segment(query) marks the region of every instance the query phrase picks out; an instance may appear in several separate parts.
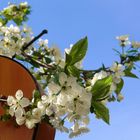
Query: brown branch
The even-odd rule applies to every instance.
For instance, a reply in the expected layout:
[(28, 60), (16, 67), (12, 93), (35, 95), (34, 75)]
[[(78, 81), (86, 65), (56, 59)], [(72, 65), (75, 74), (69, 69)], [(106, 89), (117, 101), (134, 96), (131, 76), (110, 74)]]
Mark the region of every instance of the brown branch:
[(33, 57), (34, 56), (29, 55), (24, 52), (20, 53), (27, 59), (31, 60), (39, 65), (48, 69), (50, 69), (55, 68), (51, 65), (43, 63), (38, 60), (34, 60)]

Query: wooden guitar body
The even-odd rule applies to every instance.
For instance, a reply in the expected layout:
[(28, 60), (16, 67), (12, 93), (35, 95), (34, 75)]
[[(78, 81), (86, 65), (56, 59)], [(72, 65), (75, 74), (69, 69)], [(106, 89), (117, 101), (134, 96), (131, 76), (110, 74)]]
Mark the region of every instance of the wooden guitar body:
[[(32, 93), (34, 89), (38, 89), (38, 86), (34, 78), (30, 73), (24, 66), (17, 62), (9, 58), (2, 56), (0, 56), (0, 95), (8, 96), (10, 95), (15, 96), (16, 91), (19, 89), (23, 91), (25, 97), (29, 98), (30, 100), (32, 97)], [(55, 133), (55, 129), (54, 129), (50, 126), (48, 124), (44, 123), (38, 125), (38, 129), (35, 128), (30, 130), (23, 125), (23, 126), (16, 127), (12, 121), (5, 122), (1, 122), (0, 120), (0, 140), (43, 140), (54, 140)], [(0, 105), (0, 115), (4, 114), (3, 113), (2, 107)]]

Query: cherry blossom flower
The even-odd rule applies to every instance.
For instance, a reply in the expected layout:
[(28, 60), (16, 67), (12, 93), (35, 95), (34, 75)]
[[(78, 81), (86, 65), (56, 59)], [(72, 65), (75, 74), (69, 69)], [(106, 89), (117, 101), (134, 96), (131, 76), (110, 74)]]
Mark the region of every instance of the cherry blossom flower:
[(116, 39), (120, 41), (120, 46), (122, 46), (123, 47), (131, 44), (129, 40), (129, 35), (124, 35), (120, 36), (117, 36)]
[(43, 46), (47, 47), (48, 45), (48, 39), (42, 40), (44, 39), (39, 39), (39, 43), (38, 41), (39, 46)]
[(93, 86), (96, 82), (97, 80), (102, 79), (108, 76), (107, 72), (106, 72), (102, 70), (103, 71), (101, 71), (98, 73), (96, 73), (91, 81), (91, 85)]
[(132, 47), (135, 48), (140, 48), (140, 42), (132, 41), (131, 44)]
[(20, 90), (19, 89), (16, 93), (15, 97), (11, 96), (8, 96), (7, 100), (7, 104), (11, 107), (9, 109), (9, 114), (12, 116), (16, 115), (14, 116), (17, 118), (21, 118), (25, 113), (25, 112), (24, 108), (28, 106), (29, 106), (30, 102), (28, 98), (23, 97), (23, 92)]

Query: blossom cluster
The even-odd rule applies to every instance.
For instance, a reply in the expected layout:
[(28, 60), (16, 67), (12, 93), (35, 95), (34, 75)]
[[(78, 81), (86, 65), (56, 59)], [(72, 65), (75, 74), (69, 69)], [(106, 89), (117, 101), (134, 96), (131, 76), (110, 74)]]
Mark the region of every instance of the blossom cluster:
[[(48, 85), (47, 87), (47, 91), (44, 95), (40, 96), (37, 100), (37, 103), (35, 98), (31, 99), (31, 101), (23, 96), (23, 92), (20, 90), (17, 91), (15, 97), (11, 96), (8, 96), (7, 101), (7, 105), (9, 106), (8, 113), (12, 116), (10, 117), (15, 117), (16, 123), (19, 125), (26, 125), (27, 128), (32, 129), (38, 123), (40, 123), (47, 115), (49, 118), (49, 123), (55, 128), (63, 132), (69, 133), (69, 137), (71, 138), (78, 135), (82, 133), (88, 132), (89, 130), (87, 126), (88, 125), (90, 120), (89, 117), (92, 99), (92, 94), (88, 88), (88, 90), (78, 84), (77, 79), (76, 77), (67, 75), (63, 72), (62, 71), (59, 75), (58, 82), (51, 81)], [(120, 64), (114, 63), (110, 68), (110, 72), (103, 71), (99, 71), (101, 72), (95, 74), (91, 81), (91, 86), (95, 86), (94, 85), (98, 80), (102, 79), (111, 75), (113, 76), (113, 81), (109, 91), (108, 90), (108, 95), (110, 95), (116, 90), (116, 86), (120, 81), (123, 75), (124, 77), (123, 66)], [(68, 122), (72, 125), (69, 129), (65, 123), (65, 122)]]
[(21, 25), (24, 20), (25, 22), (28, 18), (27, 15), (30, 14), (30, 5), (29, 7), (28, 2), (22, 2), (18, 5), (14, 4), (9, 2), (8, 4), (9, 6), (3, 9), (0, 13), (0, 21), (2, 24), (3, 25), (7, 24), (7, 22), (13, 20), (17, 25)]
[[(17, 26), (15, 26), (11, 24), (10, 26), (2, 26), (1, 24), (0, 29), (0, 54), (5, 56), (12, 57), (16, 54), (21, 54), (22, 47), (32, 39), (31, 33), (32, 35), (32, 33), (30, 28), (26, 26), (22, 26), (24, 27), (21, 29)], [(31, 47), (30, 48), (31, 50)]]
[[(31, 109), (25, 109), (32, 106), (33, 106), (35, 102), (35, 101), (34, 97), (31, 102), (28, 98), (23, 97), (23, 92), (20, 90), (17, 91), (15, 97), (11, 96), (8, 96), (7, 101), (8, 107), (9, 105), (9, 109), (8, 111), (11, 116), (16, 118), (17, 125), (21, 125), (25, 124), (29, 129), (32, 129), (35, 125), (37, 123), (41, 122), (45, 115), (49, 116), (49, 121), (52, 126), (57, 129), (68, 133), (70, 132), (70, 137), (72, 137), (85, 132), (88, 132), (89, 130), (87, 126), (89, 122), (89, 116), (91, 103), (91, 99), (92, 95), (91, 93), (87, 91), (77, 83), (76, 78), (72, 76), (68, 76), (64, 73), (63, 72), (59, 74), (59, 84), (52, 82), (48, 85), (48, 93), (44, 95), (41, 96), (38, 100), (35, 107)], [(69, 128), (68, 129), (66, 125), (65, 127), (65, 121), (67, 121), (72, 124), (74, 124)]]
[(140, 48), (140, 42), (136, 41), (130, 41), (129, 39), (129, 35), (124, 35), (120, 36), (117, 36), (116, 39), (119, 40), (120, 44), (120, 46), (124, 47), (130, 45), (133, 47), (131, 48)]

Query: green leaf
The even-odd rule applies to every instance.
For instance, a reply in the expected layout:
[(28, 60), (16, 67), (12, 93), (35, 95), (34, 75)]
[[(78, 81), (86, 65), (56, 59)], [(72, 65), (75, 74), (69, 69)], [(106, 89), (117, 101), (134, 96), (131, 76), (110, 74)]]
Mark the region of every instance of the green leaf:
[(65, 53), (66, 57), (66, 66), (67, 66), (71, 63), (72, 59), (72, 58), (69, 54)]
[(113, 48), (113, 49), (117, 54), (121, 55), (121, 53), (117, 50)]
[(88, 45), (88, 40), (86, 36), (85, 38), (84, 38), (80, 40), (75, 44), (74, 45), (71, 50), (68, 56), (66, 53), (66, 64), (69, 65), (73, 65), (83, 59), (86, 54)]
[(103, 98), (105, 98), (107, 96), (109, 91), (110, 91), (110, 87), (112, 83), (112, 76), (108, 76), (110, 77), (107, 77), (97, 81), (96, 82), (94, 85), (91, 90), (93, 97), (92, 98), (94, 99), (91, 99), (95, 101)]
[(51, 63), (52, 61), (49, 57), (45, 57), (45, 60), (47, 64)]
[(33, 95), (34, 99), (37, 100), (35, 99), (40, 99), (41, 97), (41, 95), (39, 91), (38, 90), (34, 90)]
[(139, 55), (137, 56), (129, 56), (129, 59), (132, 61), (136, 62), (140, 60), (140, 56)]
[(68, 66), (67, 69), (70, 74), (76, 77), (79, 77), (80, 75), (80, 71), (74, 66)]
[(130, 50), (126, 52), (128, 53), (137, 53), (139, 51), (135, 49), (134, 50)]
[(5, 18), (1, 18), (0, 16), (0, 21), (2, 24), (3, 25), (7, 24), (8, 20)]
[(25, 58), (19, 55), (15, 55), (16, 59), (21, 61), (25, 61)]
[(22, 25), (23, 20), (17, 18), (15, 19), (12, 20), (19, 26)]
[(127, 77), (136, 78), (140, 78), (134, 74), (128, 69), (126, 69), (125, 71), (124, 69), (125, 76)]
[(38, 68), (40, 67), (38, 63), (37, 64), (36, 59), (32, 58), (34, 59), (26, 59), (27, 63), (28, 62), (35, 67)]
[(94, 106), (94, 111), (97, 116), (98, 117), (102, 119), (102, 120), (108, 124), (109, 124), (110, 117), (109, 114), (109, 109), (101, 103), (99, 102), (93, 102), (92, 105), (93, 108)]
[(0, 119), (0, 120), (5, 122), (6, 121), (10, 120), (11, 116), (10, 114), (5, 114), (1, 116)]
[(117, 84), (117, 89), (114, 91), (118, 94), (120, 94), (120, 93), (123, 87), (124, 83), (123, 79), (121, 79), (121, 82)]

